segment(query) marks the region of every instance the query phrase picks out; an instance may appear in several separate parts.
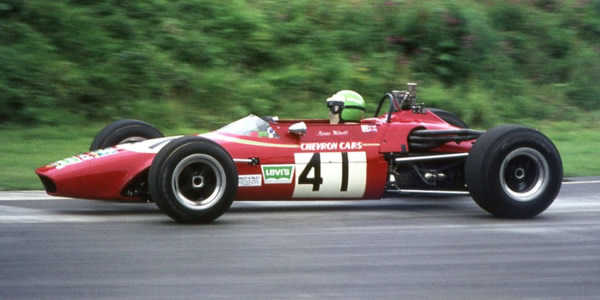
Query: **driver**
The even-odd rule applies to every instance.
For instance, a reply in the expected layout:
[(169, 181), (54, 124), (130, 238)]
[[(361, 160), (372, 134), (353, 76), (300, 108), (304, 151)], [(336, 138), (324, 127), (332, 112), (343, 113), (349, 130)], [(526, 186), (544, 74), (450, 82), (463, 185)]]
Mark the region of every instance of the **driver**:
[(365, 102), (361, 95), (356, 92), (349, 90), (342, 90), (327, 99), (327, 106), (329, 109), (329, 114), (330, 124), (338, 124), (341, 122), (360, 122), (365, 112)]

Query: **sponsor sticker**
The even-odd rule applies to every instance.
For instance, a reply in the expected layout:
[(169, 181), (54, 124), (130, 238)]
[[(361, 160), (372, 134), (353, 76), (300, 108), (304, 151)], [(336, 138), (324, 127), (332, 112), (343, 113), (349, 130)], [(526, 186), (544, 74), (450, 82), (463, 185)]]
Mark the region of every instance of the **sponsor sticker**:
[(364, 133), (373, 132), (377, 132), (377, 126), (375, 125), (361, 125), (362, 132)]
[(241, 187), (254, 187), (261, 186), (262, 178), (261, 174), (253, 174), (251, 175), (239, 175), (238, 178), (238, 186)]
[(291, 183), (294, 173), (295, 165), (261, 165), (262, 170), (265, 184), (287, 184)]
[(49, 166), (54, 168), (59, 169), (66, 167), (66, 166), (74, 164), (93, 159), (110, 155), (118, 153), (118, 149), (114, 147), (103, 149), (93, 151), (78, 155), (67, 158), (50, 164)]

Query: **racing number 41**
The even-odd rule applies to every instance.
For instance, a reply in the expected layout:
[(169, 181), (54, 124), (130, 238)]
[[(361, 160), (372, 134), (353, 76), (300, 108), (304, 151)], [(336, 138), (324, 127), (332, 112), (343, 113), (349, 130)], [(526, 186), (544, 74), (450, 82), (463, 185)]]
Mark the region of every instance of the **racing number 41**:
[(366, 152), (340, 152), (298, 153), (294, 153), (296, 170), (295, 177), (295, 183), (293, 197), (298, 198), (361, 198), (364, 194), (367, 180), (367, 169)]
[[(314, 153), (310, 160), (304, 169), (299, 176), (298, 180), (298, 184), (312, 184), (312, 191), (319, 191), (320, 186), (323, 184), (323, 179), (321, 176), (321, 160), (320, 153)], [(348, 189), (348, 152), (341, 152), (342, 160), (342, 172), (340, 192), (346, 192)], [(311, 170), (314, 170), (312, 179), (308, 177)]]

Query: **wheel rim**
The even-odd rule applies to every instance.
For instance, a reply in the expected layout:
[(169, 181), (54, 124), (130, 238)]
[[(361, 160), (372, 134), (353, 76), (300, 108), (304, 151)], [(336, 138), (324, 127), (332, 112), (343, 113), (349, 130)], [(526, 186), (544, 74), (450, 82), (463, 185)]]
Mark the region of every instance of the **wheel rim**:
[(533, 200), (543, 192), (548, 184), (550, 176), (548, 164), (544, 156), (538, 151), (532, 148), (520, 148), (513, 151), (503, 160), (500, 171), (501, 184), (504, 191), (513, 199), (520, 202), (527, 202)]
[(118, 145), (125, 144), (141, 142), (142, 141), (147, 140), (146, 138), (138, 136), (134, 136), (132, 137), (128, 137), (124, 139), (117, 143)]
[(195, 154), (186, 157), (177, 164), (172, 177), (172, 187), (177, 201), (186, 207), (195, 210), (202, 210), (210, 207), (217, 203), (224, 193), (226, 181), (225, 178), (225, 171), (219, 162), (211, 156), (203, 154)]

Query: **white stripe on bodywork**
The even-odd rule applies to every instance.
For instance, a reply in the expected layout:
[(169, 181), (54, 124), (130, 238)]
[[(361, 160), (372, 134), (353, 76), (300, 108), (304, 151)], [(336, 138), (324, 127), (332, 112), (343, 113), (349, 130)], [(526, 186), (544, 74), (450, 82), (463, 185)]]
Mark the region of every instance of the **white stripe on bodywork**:
[(169, 137), (153, 139), (143, 141), (135, 143), (126, 144), (122, 144), (115, 146), (119, 149), (140, 153), (148, 153), (155, 154), (157, 153), (172, 140), (179, 138), (184, 136), (172, 136), (174, 137)]

